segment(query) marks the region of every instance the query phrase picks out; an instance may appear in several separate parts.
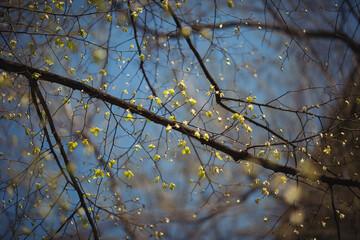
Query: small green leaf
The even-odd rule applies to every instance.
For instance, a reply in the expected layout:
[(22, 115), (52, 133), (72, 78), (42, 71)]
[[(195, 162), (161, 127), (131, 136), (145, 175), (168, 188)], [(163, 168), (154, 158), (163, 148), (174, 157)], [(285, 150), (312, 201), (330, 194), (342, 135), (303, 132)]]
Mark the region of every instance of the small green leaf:
[(79, 144), (76, 142), (71, 142), (73, 141), (69, 142), (68, 141), (67, 145), (69, 149), (70, 152), (74, 151), (76, 146)]
[(198, 176), (201, 178), (205, 178), (206, 175), (204, 170), (202, 166), (200, 166), (199, 169)]
[(82, 222), (84, 227), (87, 227), (88, 225), (88, 220), (86, 218), (82, 218)]
[(189, 147), (187, 145), (182, 151), (182, 153), (183, 155), (188, 154), (192, 153), (191, 152)]
[(153, 144), (149, 144), (151, 145), (148, 145), (147, 149), (148, 148), (149, 149), (153, 149), (157, 147)]
[(90, 129), (90, 132), (94, 134), (96, 136), (98, 136), (99, 131), (102, 130), (100, 131), (104, 130), (102, 128), (94, 127)]
[(112, 168), (113, 168), (114, 165), (116, 165), (116, 161), (113, 159), (112, 158), (109, 162), (109, 167)]
[(63, 41), (59, 38), (58, 37), (55, 41), (55, 45), (59, 45), (61, 47), (65, 46), (64, 45)]
[(161, 159), (161, 156), (158, 154), (156, 154), (153, 159), (154, 162), (158, 161), (157, 160)]
[(219, 152), (216, 152), (215, 154), (217, 158), (221, 161), (224, 159), (221, 157)]
[(129, 179), (133, 176), (135, 175), (131, 172), (133, 171), (128, 170), (124, 172), (124, 175)]
[(94, 176), (91, 178), (96, 179), (100, 177), (104, 178), (104, 171), (101, 169), (94, 169)]
[(70, 48), (68, 49), (73, 50), (74, 48), (75, 43), (71, 41), (69, 41), (65, 44)]
[(276, 149), (273, 150), (273, 155), (275, 160), (278, 161), (280, 160), (280, 154), (278, 150)]
[(330, 155), (331, 151), (331, 147), (329, 145), (322, 151), (328, 155)]

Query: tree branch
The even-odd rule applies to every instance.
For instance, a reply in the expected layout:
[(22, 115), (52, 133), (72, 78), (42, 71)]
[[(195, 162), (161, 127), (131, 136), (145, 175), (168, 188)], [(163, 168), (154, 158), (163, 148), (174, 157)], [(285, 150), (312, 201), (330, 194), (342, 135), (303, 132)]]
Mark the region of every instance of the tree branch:
[(152, 112), (146, 109), (139, 110), (136, 105), (131, 104), (124, 100), (115, 97), (85, 84), (81, 82), (77, 81), (38, 69), (25, 65), (8, 61), (0, 58), (0, 68), (6, 71), (21, 74), (27, 77), (31, 81), (37, 81), (32, 79), (32, 73), (41, 73), (40, 79), (51, 83), (55, 83), (87, 93), (90, 97), (98, 99), (128, 110), (133, 113), (140, 115), (152, 121), (165, 127), (169, 125), (173, 127), (174, 130), (186, 135), (196, 140), (202, 144), (211, 147), (232, 157), (236, 163), (241, 160), (248, 161), (261, 166), (266, 169), (294, 176), (298, 176), (307, 179), (310, 177), (315, 180), (331, 185), (337, 185), (360, 188), (360, 182), (355, 180), (338, 177), (333, 177), (322, 175), (310, 176), (307, 174), (296, 168), (282, 165), (267, 159), (262, 158), (249, 154), (248, 152), (234, 149), (226, 145), (211, 138), (207, 142), (205, 139), (195, 137), (195, 130), (179, 122), (173, 121)]
[[(224, 109), (232, 113), (236, 113), (236, 111), (235, 111), (226, 105), (222, 102), (222, 98), (221, 96), (222, 92), (220, 88), (215, 80), (210, 73), (203, 60), (196, 48), (192, 42), (189, 37), (185, 38), (185, 39), (191, 50), (200, 64), (200, 66), (209, 82), (213, 85), (215, 89), (218, 93), (215, 96), (216, 103), (218, 104)], [(266, 126), (262, 125), (261, 123), (257, 122), (250, 118), (246, 116), (244, 116), (245, 119), (251, 123), (266, 130), (272, 134), (285, 142), (290, 145), (292, 145), (289, 141), (279, 134)], [(174, 12), (172, 8), (168, 5), (169, 12), (175, 22), (177, 27), (181, 30), (182, 28), (181, 22)]]
[[(330, 31), (322, 29), (316, 30), (308, 30), (305, 32), (302, 30), (290, 27), (274, 25), (271, 25), (263, 23), (257, 23), (249, 21), (228, 21), (228, 22), (213, 24), (205, 24), (189, 25), (193, 30), (197, 32), (204, 28), (219, 29), (234, 27), (257, 28), (261, 27), (263, 29), (276, 31), (285, 34), (289, 35), (293, 37), (312, 38), (320, 38), (335, 39), (341, 41), (349, 46), (354, 54), (359, 55), (360, 51), (360, 43), (356, 42), (345, 33), (338, 30), (334, 31)], [(166, 36), (171, 38), (174, 37), (178, 37), (182, 35), (178, 32), (169, 34), (165, 33), (157, 33), (157, 35), (162, 36)], [(149, 29), (148, 31), (154, 33), (154, 30)]]
[[(72, 183), (72, 185), (76, 191), (80, 200), (81, 205), (86, 215), (94, 235), (94, 239), (99, 240), (100, 237), (95, 224), (91, 216), (85, 201), (84, 198), (84, 194), (81, 189), (71, 169), (71, 164), (64, 149), (64, 147), (58, 134), (56, 130), (55, 125), (52, 119), (49, 108), (48, 108), (45, 100), (42, 95), (38, 86), (36, 80), (32, 79), (32, 76), (25, 75), (28, 79), (30, 83), (32, 90), (36, 93), (45, 112), (52, 134), (53, 134), (57, 144), (59, 146), (60, 152), (62, 156)], [(36, 103), (36, 98), (37, 97), (33, 96), (34, 103)], [(43, 121), (40, 119), (41, 123)]]

